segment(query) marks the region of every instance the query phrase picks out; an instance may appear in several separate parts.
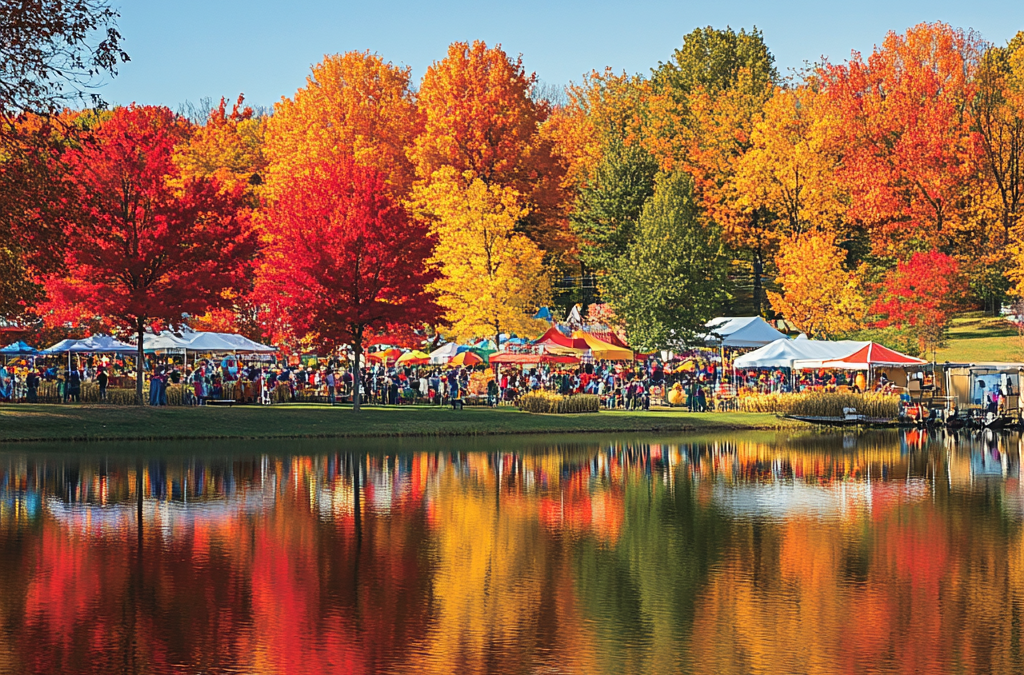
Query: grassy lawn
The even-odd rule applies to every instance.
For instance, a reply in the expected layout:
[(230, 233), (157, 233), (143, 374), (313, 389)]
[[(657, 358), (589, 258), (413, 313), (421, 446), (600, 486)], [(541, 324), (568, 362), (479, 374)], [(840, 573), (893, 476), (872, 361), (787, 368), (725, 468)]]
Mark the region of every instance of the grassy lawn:
[(941, 362), (947, 361), (966, 363), (989, 362), (1015, 362), (1024, 360), (1017, 329), (1003, 318), (968, 315), (955, 319), (949, 333), (949, 347), (936, 352), (936, 361)]
[(712, 413), (700, 414), (664, 409), (641, 412), (605, 411), (595, 414), (565, 415), (541, 415), (524, 413), (512, 408), (467, 408), (461, 411), (432, 407), (364, 408), (358, 415), (349, 408), (299, 404), (268, 407), (139, 408), (98, 405), (36, 405), (21, 404), (0, 406), (0, 441), (95, 440), (121, 440), (235, 438), (243, 439), (384, 436), (444, 436), (545, 433), (726, 430), (792, 428), (800, 424), (765, 414), (739, 413)]

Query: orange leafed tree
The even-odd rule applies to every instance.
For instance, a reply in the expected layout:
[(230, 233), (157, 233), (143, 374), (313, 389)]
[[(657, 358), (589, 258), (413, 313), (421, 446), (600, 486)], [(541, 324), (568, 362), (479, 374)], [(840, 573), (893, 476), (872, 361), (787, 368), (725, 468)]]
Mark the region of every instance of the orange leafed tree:
[(552, 154), (552, 142), (539, 133), (541, 123), (549, 116), (549, 104), (530, 97), (536, 78), (525, 73), (520, 59), (512, 59), (498, 46), (488, 48), (484, 42), (476, 41), (471, 44), (458, 42), (451, 44), (445, 58), (428, 68), (417, 96), (423, 119), (423, 129), (409, 154), (416, 167), (417, 176), (427, 185), (441, 169), (463, 178), (465, 188), (478, 179), (488, 185), (511, 189), (522, 196), (527, 215), (521, 225), (523, 229), (538, 245), (549, 251), (562, 251), (572, 245), (562, 207), (561, 183), (563, 170)]
[(566, 89), (568, 104), (554, 111), (542, 127), (542, 134), (554, 141), (554, 152), (566, 166), (565, 185), (569, 188), (575, 188), (587, 183), (605, 154), (610, 136), (617, 136), (625, 144), (639, 143), (644, 138), (646, 112), (650, 91), (650, 82), (638, 76), (615, 74), (610, 68), (600, 73), (595, 71), (585, 76), (582, 83), (569, 85)]
[(820, 69), (824, 98), (837, 122), (832, 128), (845, 148), (842, 177), (850, 188), (852, 199), (849, 215), (870, 229), (876, 254), (894, 256), (925, 246), (948, 246), (956, 241), (962, 230), (971, 226), (966, 213), (971, 178), (977, 174), (978, 153), (971, 139), (968, 106), (976, 88), (972, 80), (981, 55), (978, 37), (944, 24), (919, 24), (901, 35), (891, 32), (866, 61), (857, 53), (846, 65), (827, 65)]
[(284, 98), (276, 104), (274, 113), (267, 123), (265, 152), (269, 163), (266, 182), (270, 197), (285, 188), (294, 177), (301, 175), (312, 165), (347, 157), (383, 173), (392, 192), (404, 197), (413, 182), (414, 172), (406, 153), (420, 129), (415, 97), (410, 89), (410, 70), (393, 65), (375, 54), (356, 52), (328, 56), (313, 68), (305, 87), (298, 90), (292, 99)]

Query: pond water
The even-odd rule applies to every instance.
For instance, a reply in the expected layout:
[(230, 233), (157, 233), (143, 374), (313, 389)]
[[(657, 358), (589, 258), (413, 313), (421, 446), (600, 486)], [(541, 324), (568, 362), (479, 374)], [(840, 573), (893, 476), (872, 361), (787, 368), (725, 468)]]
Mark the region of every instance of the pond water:
[(1014, 436), (880, 433), (855, 435), (757, 433), (701, 437), (575, 437), (433, 440), (87, 445), (71, 447), (5, 446), (0, 457), (0, 673), (818, 673), (1021, 672), (1024, 608), (1024, 488), (1020, 482), (1021, 438)]

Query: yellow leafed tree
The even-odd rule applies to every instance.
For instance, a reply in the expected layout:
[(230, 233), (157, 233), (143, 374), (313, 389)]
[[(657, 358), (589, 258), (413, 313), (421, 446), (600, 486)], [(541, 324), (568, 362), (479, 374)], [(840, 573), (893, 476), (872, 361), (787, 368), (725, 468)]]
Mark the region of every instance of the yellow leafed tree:
[(859, 279), (857, 274), (846, 269), (844, 265), (845, 252), (836, 245), (834, 235), (812, 231), (784, 240), (776, 259), (778, 270), (777, 281), (784, 290), (783, 294), (769, 292), (768, 296), (773, 309), (795, 324), (798, 329), (813, 337), (833, 337), (857, 329), (865, 311), (865, 301), (859, 290)]
[(532, 336), (543, 330), (547, 324), (531, 318), (538, 308), (550, 302), (551, 285), (543, 263), (544, 254), (538, 246), (526, 236), (517, 232), (516, 225), (528, 214), (515, 190), (494, 185), (488, 186), (480, 179), (457, 175), (451, 168), (436, 172), (429, 186), (420, 192), (435, 223), (434, 228), (438, 241), (432, 261), (442, 273), (442, 278), (434, 284), (450, 333), (459, 339), (486, 336), (496, 337), (505, 332)]
[(779, 229), (790, 234), (798, 234), (813, 227), (835, 231), (843, 221), (845, 209), (842, 191), (835, 177), (839, 166), (839, 156), (830, 142), (827, 118), (819, 118), (815, 104), (816, 96), (812, 88), (804, 86), (792, 89), (778, 89), (765, 106), (763, 116), (755, 123), (751, 136), (751, 148), (738, 159), (735, 178), (730, 187), (735, 191), (734, 201), (741, 210), (753, 211), (760, 208), (779, 219)]
[(260, 175), (266, 164), (263, 154), (265, 119), (255, 116), (251, 108), (243, 106), (243, 97), (239, 96), (229, 114), (226, 100), (222, 98), (218, 107), (211, 111), (204, 126), (197, 128), (187, 143), (176, 149), (174, 159), (185, 176), (217, 177), (226, 188), (233, 189), (238, 185), (255, 186), (262, 180)]

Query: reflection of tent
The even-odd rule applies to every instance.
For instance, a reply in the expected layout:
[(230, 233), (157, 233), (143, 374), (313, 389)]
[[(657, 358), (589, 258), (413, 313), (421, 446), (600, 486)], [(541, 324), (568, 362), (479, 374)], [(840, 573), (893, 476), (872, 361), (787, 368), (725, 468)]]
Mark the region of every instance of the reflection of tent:
[(845, 357), (822, 362), (819, 367), (849, 370), (868, 370), (876, 367), (921, 365), (927, 362), (926, 361), (900, 353), (873, 342), (871, 342), (859, 350)]
[(446, 362), (457, 354), (459, 346), (455, 343), (451, 342), (440, 347), (429, 354), (430, 363), (435, 364), (442, 364)]
[(592, 353), (594, 359), (603, 360), (632, 360), (634, 356), (632, 351), (601, 340), (591, 335), (581, 331), (575, 331), (572, 336), (575, 339), (580, 339), (584, 340), (588, 348)]
[(22, 341), (18, 341), (8, 345), (0, 349), (0, 355), (7, 356), (31, 356), (40, 353), (34, 348)]
[(482, 364), (485, 360), (474, 351), (464, 351), (459, 353), (450, 360), (448, 364), (455, 366), (470, 366)]
[(709, 346), (733, 348), (739, 348), (762, 347), (777, 340), (787, 337), (774, 328), (760, 317), (720, 317), (707, 322), (706, 327), (709, 332), (705, 339), (705, 344)]
[(804, 339), (779, 339), (761, 348), (738, 357), (733, 363), (734, 369), (761, 368), (817, 368), (824, 361), (842, 358), (870, 344), (860, 341), (820, 341)]

